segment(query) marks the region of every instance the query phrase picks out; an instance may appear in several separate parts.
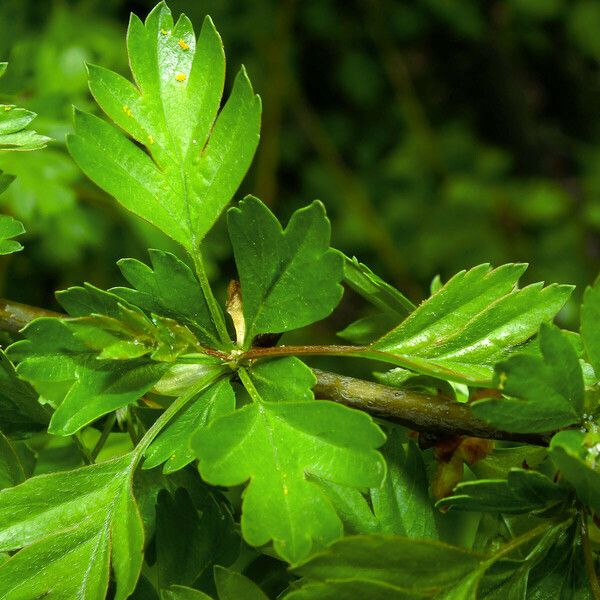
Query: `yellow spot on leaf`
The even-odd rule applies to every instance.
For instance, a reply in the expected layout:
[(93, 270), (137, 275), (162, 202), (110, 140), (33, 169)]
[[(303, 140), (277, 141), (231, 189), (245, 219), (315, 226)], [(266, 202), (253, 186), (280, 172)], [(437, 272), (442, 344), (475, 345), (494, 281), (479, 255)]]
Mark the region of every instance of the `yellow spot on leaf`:
[(155, 141), (152, 135), (149, 135), (148, 137), (148, 141), (150, 145), (154, 144), (154, 140)]
[(176, 73), (175, 79), (180, 82), (181, 82), (185, 81), (187, 77), (186, 74), (182, 73), (178, 73), (177, 75)]
[(12, 110), (13, 107), (9, 105), (5, 105), (7, 106), (4, 106), (4, 111), (8, 112)]
[(126, 115), (130, 117), (132, 116), (132, 112), (130, 108), (126, 105), (123, 106), (123, 111)]
[(171, 33), (170, 30), (166, 30), (163, 28), (162, 27), (160, 31), (162, 35), (169, 35)]
[(283, 493), (285, 496), (289, 495), (289, 491), (288, 486), (284, 484), (283, 487)]
[(190, 46), (182, 39), (181, 38), (178, 42), (178, 45), (184, 50), (189, 50)]

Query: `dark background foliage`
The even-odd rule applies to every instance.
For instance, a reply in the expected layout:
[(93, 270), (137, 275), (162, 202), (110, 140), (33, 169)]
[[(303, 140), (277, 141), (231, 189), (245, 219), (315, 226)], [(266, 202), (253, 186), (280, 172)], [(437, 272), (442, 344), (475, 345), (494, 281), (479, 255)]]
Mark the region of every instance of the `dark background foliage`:
[[(317, 196), (325, 202), (332, 218), (334, 245), (365, 262), (416, 300), (423, 298), (435, 273), (445, 279), (458, 270), (482, 262), (526, 261), (532, 264), (526, 278), (584, 285), (595, 279), (600, 263), (600, 2), (593, 0), (313, 0), (175, 0), (169, 3), (175, 13), (185, 11), (199, 29), (204, 14), (211, 14), (225, 42), (230, 80), (243, 62), (264, 102), (262, 141), (252, 169), (239, 195), (251, 191), (266, 201), (282, 219)], [(39, 112), (35, 128), (57, 140), (41, 153), (0, 155), (0, 168), (19, 177), (1, 199), (1, 210), (19, 217), (27, 226), (26, 251), (0, 262), (0, 296), (52, 307), (54, 289), (86, 280), (105, 287), (121, 283), (114, 261), (123, 256), (144, 257), (146, 247), (170, 247), (161, 234), (135, 222), (80, 174), (64, 148), (64, 135), (70, 130), (71, 105), (95, 111), (87, 91), (85, 60), (128, 73), (123, 37), (130, 10), (144, 17), (155, 0), (46, 1), (3, 0), (0, 27), (0, 59), (10, 61), (9, 71), (0, 88), (0, 98)], [(207, 242), (213, 273), (224, 287), (233, 270), (224, 230), (218, 226)], [(575, 325), (578, 318), (574, 302), (563, 311), (563, 324)], [(346, 300), (344, 322), (361, 308), (357, 299)]]

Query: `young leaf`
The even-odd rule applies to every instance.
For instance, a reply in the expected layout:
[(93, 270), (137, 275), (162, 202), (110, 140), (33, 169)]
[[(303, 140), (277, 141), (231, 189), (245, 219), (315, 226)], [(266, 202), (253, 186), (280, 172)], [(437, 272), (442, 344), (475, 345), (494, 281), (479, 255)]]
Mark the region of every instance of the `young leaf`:
[[(14, 150), (19, 151), (28, 151), (37, 150), (45, 147), (50, 140), (50, 138), (38, 134), (34, 131), (25, 129), (37, 115), (30, 111), (10, 105), (0, 104), (0, 151)], [(0, 79), (7, 70), (7, 63), (3, 62), (0, 65)], [(2, 188), (2, 180), (0, 174), (0, 192), (5, 189), (7, 180), (4, 179), (5, 186)]]
[(218, 333), (211, 318), (209, 309), (199, 283), (191, 269), (173, 254), (159, 250), (149, 250), (152, 268), (134, 259), (123, 259), (117, 262), (124, 277), (135, 289), (121, 287), (113, 288), (111, 292), (133, 305), (137, 306), (149, 314), (156, 314), (173, 319), (189, 327), (198, 337), (200, 341), (211, 344), (213, 347), (219, 345)]
[(253, 338), (259, 333), (279, 333), (302, 327), (327, 317), (339, 303), (343, 292), (340, 282), (342, 278), (342, 258), (330, 248), (330, 227), (323, 205), (317, 201), (306, 207), (295, 212), (284, 230), (269, 209), (258, 198), (248, 197), (228, 212), (228, 226), (240, 280), (246, 331), (245, 347), (249, 346)]
[[(286, 596), (286, 600), (325, 599), (361, 597), (375, 599), (432, 597), (450, 587), (462, 582), (467, 576), (478, 568), (483, 557), (468, 550), (437, 542), (416, 540), (399, 536), (370, 535), (346, 537), (312, 557), (293, 570), (307, 582), (306, 592), (303, 588)], [(326, 586), (332, 586), (337, 595), (330, 593)], [(313, 586), (319, 582), (322, 586)]]
[(22, 250), (23, 246), (18, 242), (10, 239), (26, 232), (21, 222), (18, 221), (12, 217), (5, 215), (0, 215), (0, 255), (7, 255)]
[[(134, 463), (130, 454), (117, 459), (67, 472), (35, 477), (16, 487), (3, 490), (0, 494), (0, 551), (21, 550), (0, 566), (0, 596), (6, 598), (35, 598), (52, 595), (58, 598), (73, 598), (80, 597), (103, 598), (107, 591), (110, 564), (117, 584), (115, 600), (123, 600), (133, 592), (141, 569), (144, 531), (132, 489), (132, 472)], [(32, 564), (39, 566), (32, 571)]]
[[(238, 74), (228, 101), (219, 114), (224, 82), (225, 61), (221, 39), (207, 16), (197, 41), (190, 20), (183, 14), (175, 24), (169, 8), (161, 1), (148, 16), (144, 24), (132, 14), (127, 37), (128, 54), (135, 85), (119, 75), (101, 67), (89, 65), (89, 81), (91, 92), (107, 116), (130, 136), (131, 140), (105, 121), (84, 113), (75, 113), (75, 134), (68, 137), (68, 147), (74, 159), (89, 177), (130, 211), (153, 224), (194, 254), (203, 238), (238, 188), (251, 162), (258, 142), (261, 106), (243, 69)], [(135, 142), (147, 147), (147, 155)]]
[(583, 303), (581, 309), (581, 336), (588, 360), (594, 369), (597, 378), (600, 378), (600, 277), (594, 285), (587, 288), (584, 294)]
[(249, 372), (255, 387), (259, 394), (265, 401), (278, 402), (286, 398), (305, 401), (314, 400), (312, 389), (316, 383), (316, 378), (312, 370), (306, 364), (296, 357), (281, 357), (252, 365)]
[(216, 420), (194, 437), (191, 444), (198, 455), (201, 476), (212, 485), (234, 486), (249, 482), (244, 494), (241, 525), (244, 538), (250, 545), (261, 546), (272, 540), (276, 551), (284, 559), (293, 563), (302, 559), (315, 547), (320, 547), (342, 536), (342, 524), (322, 490), (307, 478), (312, 476), (341, 485), (358, 488), (380, 485), (385, 468), (380, 455), (374, 450), (384, 442), (383, 434), (367, 415), (330, 402), (308, 401), (291, 396), (282, 396), (276, 401), (264, 401), (246, 374), (241, 376), (253, 399), (252, 403), (233, 413)]
[(143, 465), (143, 469), (150, 469), (164, 463), (164, 474), (172, 473), (184, 467), (195, 459), (195, 455), (190, 445), (193, 437), (215, 419), (233, 412), (235, 408), (235, 395), (228, 379), (222, 379), (198, 394), (196, 398), (190, 402), (183, 408), (157, 437), (145, 453), (146, 459)]
[(424, 463), (420, 452), (414, 443), (409, 443), (406, 452), (402, 445), (399, 433), (395, 428), (388, 436), (388, 440), (382, 451), (387, 463), (386, 476), (382, 485), (370, 490), (373, 509), (379, 523), (381, 533), (406, 535), (415, 538), (438, 539), (438, 534), (434, 511), (434, 503), (429, 495), (429, 484)]
[(517, 354), (495, 367), (504, 394), (511, 398), (493, 399), (485, 399), (472, 404), (472, 410), (477, 417), (487, 421), (499, 429), (516, 432), (542, 432), (554, 430), (579, 422), (583, 410), (584, 388), (582, 369), (574, 348), (558, 328), (543, 323), (538, 338), (541, 356), (526, 354)]
[(537, 332), (541, 323), (551, 320), (566, 301), (572, 290), (572, 286), (566, 286), (534, 284), (521, 289), (514, 287), (527, 266), (518, 264), (508, 264), (492, 270), (489, 265), (484, 264), (459, 273), (421, 305), (400, 325), (371, 346), (372, 356), (426, 374), (475, 385), (490, 385), (493, 373), (493, 365)]
[(268, 600), (267, 596), (262, 591), (253, 581), (241, 574), (224, 568), (220, 566), (216, 566), (214, 570), (214, 576), (219, 600), (238, 600), (243, 598), (245, 600)]
[(66, 322), (52, 318), (40, 318), (28, 325), (24, 331), (25, 339), (9, 347), (9, 356), (20, 360), (16, 372), (42, 391), (47, 384), (62, 384), (57, 408), (51, 419), (49, 431), (56, 435), (71, 435), (101, 416), (138, 400), (161, 378), (168, 368), (168, 364), (141, 359), (122, 361), (98, 360), (98, 353), (76, 338)]
[(26, 478), (26, 470), (22, 463), (18, 453), (8, 439), (0, 432), (0, 490), (9, 487), (11, 487), (23, 482)]
[(490, 512), (498, 512), (510, 514), (521, 514), (544, 510), (549, 507), (566, 500), (568, 495), (567, 491), (552, 482), (548, 477), (536, 471), (520, 469), (511, 469), (506, 480), (487, 480), (483, 479), (461, 483), (454, 489), (454, 495), (438, 501), (437, 506), (467, 511)]
[[(566, 430), (558, 433), (552, 438), (550, 446), (550, 455), (555, 465), (560, 471), (562, 478), (571, 484), (580, 500), (597, 513), (600, 513), (600, 473), (597, 469), (600, 452), (599, 441), (596, 434), (586, 434), (578, 430)], [(589, 442), (588, 435), (592, 438)]]

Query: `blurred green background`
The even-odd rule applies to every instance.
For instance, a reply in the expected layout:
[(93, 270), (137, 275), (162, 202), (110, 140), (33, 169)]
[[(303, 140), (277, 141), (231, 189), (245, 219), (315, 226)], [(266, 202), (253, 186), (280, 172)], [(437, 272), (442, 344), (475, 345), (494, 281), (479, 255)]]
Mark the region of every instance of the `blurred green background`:
[[(600, 0), (177, 0), (169, 3), (175, 13), (185, 10), (199, 29), (203, 16), (210, 13), (222, 35), (228, 58), (230, 82), (242, 62), (264, 102), (262, 139), (254, 164), (238, 196), (251, 192), (265, 200), (284, 221), (294, 209), (318, 197), (325, 202), (332, 220), (334, 246), (361, 259), (417, 302), (427, 294), (431, 278), (438, 273), (444, 280), (460, 269), (482, 262), (526, 261), (531, 264), (526, 280), (559, 281), (584, 286), (596, 278), (600, 262)], [(71, 106), (95, 112), (87, 88), (84, 62), (93, 62), (127, 74), (124, 34), (130, 10), (145, 17), (154, 0), (112, 0), (66, 1), (2, 0), (0, 11), (0, 60), (9, 60), (9, 70), (0, 87), (0, 101), (18, 103), (39, 113), (35, 128), (57, 140), (42, 152), (0, 155), (0, 168), (19, 177), (0, 199), (0, 209), (21, 219), (27, 227), (26, 250), (0, 261), (0, 296), (49, 307), (54, 306), (53, 290), (86, 280), (105, 287), (122, 283), (114, 261), (123, 256), (144, 257), (147, 246), (172, 248), (160, 234), (130, 217), (81, 175), (65, 150), (64, 137), (71, 127)], [(234, 271), (224, 228), (221, 223), (205, 242), (213, 273), (221, 290)], [(572, 325), (578, 320), (575, 301), (562, 312), (563, 324)], [(344, 322), (362, 309), (355, 297), (345, 301)]]

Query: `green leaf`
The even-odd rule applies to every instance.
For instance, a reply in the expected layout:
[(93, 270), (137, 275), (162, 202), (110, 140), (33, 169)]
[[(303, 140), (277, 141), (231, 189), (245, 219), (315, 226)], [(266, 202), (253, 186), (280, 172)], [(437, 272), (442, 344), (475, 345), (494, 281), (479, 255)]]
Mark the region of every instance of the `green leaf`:
[(214, 575), (216, 587), (218, 592), (219, 600), (239, 600), (243, 598), (245, 600), (268, 600), (268, 598), (256, 584), (242, 574), (229, 570), (220, 566), (216, 566), (214, 570)]
[(397, 325), (400, 319), (388, 313), (383, 313), (370, 316), (364, 317), (355, 321), (337, 333), (338, 336), (352, 343), (360, 345), (365, 345), (369, 344), (383, 336)]
[[(437, 542), (417, 540), (398, 536), (373, 535), (345, 537), (294, 569), (297, 574), (305, 578), (308, 584), (320, 583), (334, 586), (339, 595), (328, 594), (305, 594), (302, 590), (289, 594), (286, 598), (296, 600), (312, 598), (351, 598), (350, 591), (361, 592), (353, 597), (381, 599), (388, 598), (407, 598), (431, 597), (460, 582), (479, 566), (482, 556), (461, 548)], [(311, 586), (306, 588), (315, 592), (320, 590)]]
[(496, 428), (513, 432), (542, 432), (555, 430), (576, 423), (581, 420), (584, 398), (584, 386), (582, 369), (575, 350), (566, 337), (556, 327), (543, 323), (538, 338), (541, 357), (527, 354), (517, 354), (496, 366), (499, 382), (504, 394), (511, 398), (493, 399), (486, 399), (473, 403), (471, 407), (476, 416), (491, 423)]
[(387, 463), (386, 476), (382, 485), (370, 490), (373, 509), (379, 523), (381, 533), (406, 535), (415, 538), (438, 539), (438, 534), (435, 519), (434, 503), (429, 495), (429, 483), (425, 466), (420, 452), (414, 443), (409, 443), (407, 450), (403, 448), (398, 430), (394, 429), (388, 436), (388, 440), (382, 451)]
[[(17, 108), (13, 105), (0, 104), (0, 151), (14, 150), (19, 151), (30, 151), (44, 148), (50, 140), (50, 138), (40, 135), (33, 131), (25, 129), (37, 115), (30, 111), (21, 108)], [(7, 63), (4, 62), (0, 64), (0, 79), (7, 70)], [(0, 191), (6, 188), (6, 178), (4, 181), (4, 188), (0, 178)]]
[(419, 372), (450, 380), (476, 385), (491, 385), (494, 363), (505, 358), (518, 346), (535, 334), (543, 322), (551, 320), (567, 300), (572, 290), (571, 286), (550, 285), (545, 288), (540, 284), (534, 284), (521, 289), (514, 287), (527, 266), (519, 264), (508, 264), (492, 270), (488, 264), (482, 264), (468, 271), (460, 272), (422, 304), (401, 324), (369, 347), (373, 352), (362, 353)]
[(158, 436), (145, 453), (146, 459), (143, 465), (144, 469), (153, 468), (165, 462), (164, 469), (165, 474), (174, 472), (184, 467), (195, 459), (195, 454), (191, 447), (191, 441), (193, 437), (215, 419), (233, 412), (235, 408), (235, 395), (228, 379), (222, 379), (201, 392), (179, 412)]
[(461, 483), (454, 489), (454, 495), (440, 500), (436, 506), (466, 511), (491, 512), (498, 512), (510, 514), (521, 514), (544, 510), (567, 499), (568, 494), (565, 489), (555, 484), (547, 477), (541, 473), (531, 470), (513, 469), (509, 472), (506, 480), (487, 480), (483, 479)]
[(266, 206), (258, 198), (248, 197), (228, 212), (228, 226), (240, 280), (246, 331), (245, 346), (249, 346), (253, 338), (260, 333), (279, 333), (302, 327), (327, 317), (339, 303), (343, 292), (340, 282), (342, 278), (342, 259), (330, 246), (330, 226), (323, 205), (317, 201), (293, 214), (285, 230)]
[(111, 565), (117, 585), (116, 600), (124, 599), (133, 592), (141, 569), (144, 532), (138, 509), (133, 494), (131, 481), (134, 464), (131, 454), (117, 459), (71, 471), (35, 477), (16, 487), (3, 490), (0, 494), (0, 551), (21, 550), (0, 566), (0, 596), (4, 598), (36, 598), (48, 595), (58, 598), (73, 598), (80, 597), (103, 598), (106, 593)]
[(581, 312), (581, 336), (588, 360), (594, 369), (597, 378), (600, 377), (600, 279), (598, 279), (594, 285), (589, 287), (585, 290)]
[(20, 438), (29, 436), (45, 429), (50, 419), (50, 412), (38, 402), (38, 395), (32, 387), (23, 380), (19, 379), (13, 366), (3, 351), (0, 350), (0, 431), (12, 438)]
[(161, 600), (212, 600), (212, 598), (203, 592), (188, 587), (173, 585), (167, 590), (161, 590)]
[(342, 535), (342, 524), (322, 490), (307, 478), (312, 476), (344, 486), (359, 488), (379, 486), (385, 469), (383, 461), (375, 449), (383, 443), (384, 436), (368, 415), (327, 401), (306, 401), (285, 395), (276, 402), (264, 401), (251, 386), (254, 402), (231, 414), (216, 420), (194, 437), (192, 445), (200, 461), (200, 474), (211, 485), (235, 486), (249, 481), (244, 493), (241, 525), (244, 538), (250, 545), (261, 546), (272, 540), (276, 551), (281, 557), (293, 563), (302, 559), (315, 548), (321, 547)]
[(16, 372), (42, 391), (49, 384), (62, 384), (57, 400), (58, 406), (50, 421), (49, 432), (57, 435), (71, 435), (103, 415), (136, 401), (152, 388), (168, 368), (168, 364), (139, 359), (124, 361), (99, 360), (96, 352), (77, 339), (67, 322), (52, 318), (40, 318), (28, 325), (24, 331), (25, 339), (9, 347), (9, 355), (20, 361)]
[(191, 269), (173, 254), (159, 250), (149, 250), (152, 268), (134, 259), (123, 259), (117, 262), (124, 277), (135, 289), (121, 287), (113, 288), (111, 292), (148, 313), (159, 315), (173, 319), (189, 327), (202, 342), (210, 343), (212, 347), (219, 346), (218, 333), (211, 318), (209, 309), (199, 283)]
[(315, 399), (312, 390), (316, 383), (316, 377), (313, 372), (306, 364), (296, 357), (282, 357), (254, 364), (250, 367), (249, 372), (255, 387), (259, 394), (265, 401), (276, 402), (286, 398), (293, 398), (297, 400), (309, 401)]
[(23, 246), (18, 242), (10, 239), (26, 232), (21, 222), (18, 221), (12, 217), (5, 215), (0, 215), (0, 255), (7, 255), (22, 250)]
[(561, 473), (561, 477), (572, 485), (579, 499), (587, 506), (596, 512), (600, 514), (600, 476), (598, 458), (600, 454), (600, 441), (597, 434), (586, 434), (578, 430), (568, 430), (559, 432), (552, 438), (550, 446), (550, 455), (554, 463)]
[(313, 477), (312, 480), (319, 485), (335, 509), (343, 524), (345, 534), (365, 534), (376, 533), (380, 531), (380, 525), (371, 508), (367, 499), (359, 490), (339, 485)]
[(11, 487), (23, 482), (26, 478), (26, 469), (21, 462), (18, 451), (13, 446), (9, 440), (0, 432), (0, 490), (9, 487)]
[(395, 288), (383, 280), (355, 257), (351, 259), (344, 255), (344, 280), (350, 287), (383, 312), (403, 316), (415, 310), (415, 305), (400, 292)]
[(156, 520), (156, 542), (158, 582), (160, 589), (168, 588), (171, 584), (193, 585), (202, 574), (216, 562), (228, 564), (237, 557), (230, 552), (239, 548), (239, 537), (234, 533), (231, 515), (225, 512), (208, 489), (198, 487), (194, 492), (194, 496), (200, 499), (201, 504), (198, 508), (185, 488), (178, 488), (173, 495), (164, 490), (158, 496)]
[[(219, 114), (225, 75), (225, 61), (221, 39), (207, 16), (197, 41), (190, 20), (183, 14), (175, 24), (169, 9), (162, 1), (148, 16), (144, 24), (132, 14), (127, 37), (129, 60), (135, 85), (119, 75), (101, 67), (89, 65), (89, 81), (91, 92), (107, 116), (132, 139), (99, 118), (80, 112), (75, 113), (75, 134), (68, 137), (68, 147), (75, 161), (91, 179), (133, 213), (153, 224), (194, 254), (203, 238), (238, 188), (251, 162), (258, 143), (261, 107), (260, 100), (254, 93), (244, 69), (237, 76), (229, 99)], [(136, 142), (146, 147), (148, 154), (137, 146)]]

